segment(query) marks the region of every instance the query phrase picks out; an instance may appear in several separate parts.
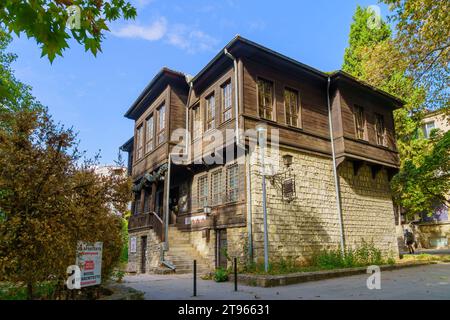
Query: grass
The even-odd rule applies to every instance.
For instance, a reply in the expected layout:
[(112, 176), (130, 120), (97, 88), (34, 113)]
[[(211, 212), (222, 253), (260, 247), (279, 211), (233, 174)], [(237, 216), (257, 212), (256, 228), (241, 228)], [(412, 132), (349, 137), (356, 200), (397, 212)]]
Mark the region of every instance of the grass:
[(404, 255), (400, 262), (400, 263), (417, 262), (450, 262), (450, 255), (434, 255), (422, 253), (423, 254)]
[[(0, 282), (0, 300), (27, 300), (27, 295), (26, 286), (21, 284), (14, 284), (6, 282)], [(48, 281), (42, 282), (37, 284), (33, 290), (33, 294), (36, 299), (49, 299), (52, 295), (55, 289), (55, 283)]]

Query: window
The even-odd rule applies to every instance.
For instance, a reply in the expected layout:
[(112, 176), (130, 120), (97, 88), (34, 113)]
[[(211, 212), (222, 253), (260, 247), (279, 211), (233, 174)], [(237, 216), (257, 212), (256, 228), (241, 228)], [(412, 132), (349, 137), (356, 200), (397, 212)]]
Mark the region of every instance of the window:
[(211, 206), (218, 205), (221, 203), (221, 192), (222, 180), (221, 182), (222, 177), (222, 173), (221, 169), (214, 171), (211, 175)]
[(163, 103), (158, 109), (158, 121), (157, 134), (157, 138), (158, 144), (165, 142), (165, 122), (166, 114), (165, 116), (166, 109), (165, 111), (165, 106)]
[(202, 127), (201, 116), (200, 107), (197, 103), (197, 105), (193, 107), (192, 112), (192, 116), (193, 122), (192, 126), (193, 130), (193, 140), (194, 140), (200, 137), (202, 132)]
[(291, 126), (298, 126), (298, 116), (299, 112), (298, 103), (298, 92), (294, 90), (290, 89), (285, 89), (284, 94), (285, 103), (286, 123)]
[(151, 191), (149, 190), (145, 190), (144, 193), (144, 213), (146, 213), (150, 212), (150, 207), (151, 195)]
[(146, 121), (146, 152), (149, 152), (153, 150), (154, 146), (154, 119), (152, 114)]
[(356, 131), (356, 135), (357, 139), (365, 139), (365, 121), (364, 112), (363, 108), (359, 106), (355, 106), (354, 108), (354, 112)]
[(237, 164), (233, 164), (235, 165), (228, 166), (227, 169), (227, 201), (230, 202), (234, 202), (238, 200), (239, 184), (239, 177), (238, 168), (239, 168)]
[(273, 98), (273, 83), (269, 81), (262, 79), (258, 79), (258, 94), (259, 116), (262, 118), (272, 120)]
[(136, 156), (137, 160), (141, 159), (143, 157), (143, 153), (144, 139), (143, 125), (142, 124), (137, 128), (136, 135), (136, 147), (137, 145), (136, 152)]
[(425, 138), (430, 138), (431, 131), (434, 129), (435, 129), (435, 122), (433, 121), (429, 122), (424, 124), (426, 125), (423, 126), (423, 130)]
[(375, 124), (376, 136), (377, 144), (380, 145), (384, 146), (385, 144), (385, 133), (384, 118), (383, 116), (379, 114), (375, 114)]
[(230, 120), (232, 117), (232, 89), (231, 82), (229, 81), (222, 86), (222, 104), (223, 120), (224, 122)]
[(206, 130), (212, 129), (215, 128), (215, 98), (214, 94), (212, 94), (206, 98)]
[(203, 176), (198, 178), (198, 204), (200, 208), (202, 208), (208, 205), (208, 176), (206, 175)]

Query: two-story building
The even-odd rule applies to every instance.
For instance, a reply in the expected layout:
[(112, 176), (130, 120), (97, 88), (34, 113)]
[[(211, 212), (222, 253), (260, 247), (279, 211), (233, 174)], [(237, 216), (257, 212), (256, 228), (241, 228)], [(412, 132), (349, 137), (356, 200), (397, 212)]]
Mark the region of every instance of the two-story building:
[[(129, 222), (130, 246), (129, 271), (150, 272), (163, 266), (181, 272), (190, 270), (193, 258), (197, 260), (201, 271), (227, 266), (230, 257), (259, 261), (263, 260), (263, 174), (265, 178), (269, 259), (291, 258), (300, 263), (307, 261), (313, 252), (326, 248), (355, 247), (363, 241), (371, 241), (387, 255), (398, 256), (393, 207), (389, 181), (398, 169), (399, 162), (394, 135), (393, 111), (404, 103), (392, 95), (364, 83), (341, 71), (324, 73), (241, 37), (237, 36), (193, 78), (165, 68), (153, 79), (124, 115), (135, 122), (134, 138), (123, 145), (121, 149), (129, 152), (130, 170), (134, 183), (133, 214)], [(257, 143), (260, 128), (267, 130), (267, 142), (262, 145)]]

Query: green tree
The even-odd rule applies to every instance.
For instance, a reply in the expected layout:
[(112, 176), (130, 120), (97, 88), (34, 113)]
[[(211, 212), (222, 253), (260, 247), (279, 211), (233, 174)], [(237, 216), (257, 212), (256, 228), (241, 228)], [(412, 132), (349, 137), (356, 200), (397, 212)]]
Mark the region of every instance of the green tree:
[[(105, 32), (109, 30), (107, 24), (120, 18), (129, 19), (134, 19), (136, 15), (136, 9), (128, 2), (124, 0), (113, 0), (109, 1), (99, 0), (36, 0), (32, 1), (18, 0), (1, 0), (0, 5), (0, 28), (2, 24), (8, 31), (19, 35), (23, 33), (29, 38), (34, 38), (41, 46), (42, 56), (48, 55), (49, 61), (53, 61), (56, 55), (62, 56), (63, 50), (69, 47), (68, 40), (71, 38), (76, 40), (79, 44), (83, 45), (86, 51), (91, 51), (95, 56), (101, 49), (101, 44)], [(77, 23), (79, 17), (79, 26)]]
[[(400, 158), (400, 178), (393, 180), (394, 200), (408, 209), (410, 213), (431, 210), (437, 199), (445, 199), (445, 178), (433, 181), (425, 179), (425, 176), (432, 176), (436, 174), (433, 170), (440, 166), (445, 168), (448, 157), (440, 157), (435, 160), (441, 161), (440, 165), (429, 166), (425, 162), (431, 159), (425, 155), (432, 154), (442, 136), (428, 140), (424, 138), (421, 129), (428, 88), (418, 83), (412, 74), (408, 72), (409, 64), (409, 59), (397, 44), (398, 39), (392, 36), (389, 26), (382, 21), (379, 29), (369, 28), (368, 21), (371, 13), (366, 9), (357, 7), (351, 28), (349, 43), (344, 60), (343, 69), (357, 77), (369, 83), (403, 99), (406, 103), (404, 107), (395, 111), (394, 116), (397, 142)], [(408, 177), (415, 180), (416, 189), (408, 188), (404, 184)], [(416, 182), (422, 177), (418, 173), (422, 173), (424, 178), (420, 183)], [(439, 187), (431, 186), (431, 183), (440, 183)], [(425, 169), (431, 170), (427, 174), (423, 173)], [(421, 188), (422, 192), (417, 192), (417, 188)], [(429, 193), (426, 189), (435, 191)], [(442, 193), (437, 193), (438, 189)]]
[(116, 212), (125, 212), (130, 198), (130, 184), (127, 178), (122, 175), (99, 175), (94, 172), (93, 166), (97, 161), (82, 160), (82, 154), (78, 149), (76, 136), (72, 130), (56, 125), (44, 108), (43, 110), (22, 110), (0, 113), (0, 122), (10, 123), (8, 129), (0, 128), (0, 210), (3, 214), (3, 219), (0, 223), (0, 280), (27, 284), (28, 298), (33, 298), (33, 289), (38, 282), (51, 280), (57, 282), (62, 288), (66, 277), (66, 268), (75, 262), (77, 241), (103, 241), (103, 254), (102, 269), (103, 279), (107, 279), (113, 269), (119, 262), (123, 245), (122, 232), (122, 219)]

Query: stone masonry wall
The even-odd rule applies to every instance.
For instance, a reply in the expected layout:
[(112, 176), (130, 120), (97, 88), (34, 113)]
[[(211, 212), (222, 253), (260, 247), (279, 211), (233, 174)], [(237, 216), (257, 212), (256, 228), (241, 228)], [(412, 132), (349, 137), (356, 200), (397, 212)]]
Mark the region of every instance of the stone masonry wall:
[[(309, 258), (313, 252), (323, 249), (334, 249), (339, 248), (340, 238), (332, 165), (332, 159), (304, 153), (288, 149), (280, 148), (279, 159), (286, 154), (293, 156), (292, 173), (295, 177), (296, 198), (292, 202), (283, 201), (280, 181), (268, 178), (266, 180), (269, 239), (269, 259), (290, 258), (302, 263)], [(351, 170), (353, 166), (349, 163), (344, 163), (340, 173), (340, 180), (342, 195), (343, 218), (347, 245), (352, 246), (361, 243), (362, 239), (369, 241), (373, 239), (377, 247), (387, 254), (389, 252), (397, 253), (396, 248), (394, 214), (386, 172), (380, 171), (375, 180), (371, 181), (371, 170), (367, 167), (363, 167), (355, 179)], [(259, 157), (257, 148), (251, 159), (251, 178), (253, 243), (254, 257), (256, 261), (262, 261), (264, 256), (263, 248), (263, 219), (261, 178)], [(284, 164), (280, 163), (280, 170), (285, 171)]]
[[(146, 273), (150, 273), (153, 269), (158, 267), (160, 262), (160, 252), (162, 244), (155, 234), (152, 230), (144, 230), (146, 231), (130, 232), (129, 237), (129, 242), (128, 246), (129, 250), (128, 259), (128, 271), (130, 272), (141, 273), (141, 258), (142, 254), (141, 250), (142, 244), (142, 236), (147, 236), (147, 246), (146, 269)], [(131, 243), (130, 237), (136, 237), (136, 253), (130, 253)]]

